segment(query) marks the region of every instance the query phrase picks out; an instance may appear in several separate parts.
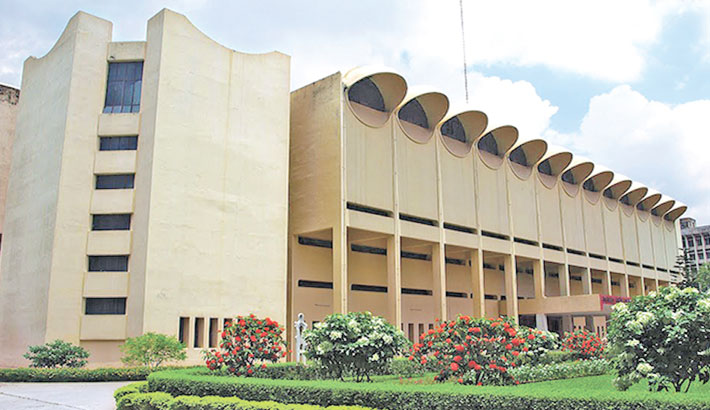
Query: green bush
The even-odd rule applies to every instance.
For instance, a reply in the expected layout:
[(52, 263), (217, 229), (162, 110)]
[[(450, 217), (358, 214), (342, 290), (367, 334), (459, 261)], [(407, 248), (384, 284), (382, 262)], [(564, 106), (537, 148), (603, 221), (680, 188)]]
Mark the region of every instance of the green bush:
[(386, 370), (386, 374), (398, 376), (405, 378), (410, 378), (418, 376), (422, 376), (428, 370), (422, 366), (417, 363), (406, 358), (394, 358), (391, 362)]
[(132, 383), (128, 385), (121, 387), (114, 391), (113, 397), (117, 401), (122, 397), (128, 394), (135, 393), (147, 393), (147, 382), (143, 381), (144, 382), (140, 382)]
[(30, 367), (41, 368), (49, 368), (62, 367), (79, 368), (86, 365), (89, 353), (83, 348), (58, 339), (55, 341), (41, 345), (30, 346), (27, 353), (22, 356), (31, 362)]
[(393, 357), (398, 356), (409, 343), (402, 332), (380, 317), (375, 317), (369, 312), (352, 312), (345, 314), (334, 314), (326, 317), (324, 321), (316, 324), (313, 329), (305, 331), (305, 340), (307, 344), (306, 356), (310, 359), (315, 361), (326, 370), (328, 375), (333, 378), (342, 379), (347, 375), (353, 375), (357, 381), (370, 380), (370, 375), (375, 373), (377, 369), (386, 367)]
[(619, 377), (614, 381), (617, 388), (624, 390), (644, 378), (648, 381), (649, 387), (658, 391), (673, 388), (677, 393), (685, 386), (686, 391), (695, 380), (706, 383), (710, 380), (710, 293), (700, 293), (697, 289), (689, 287), (681, 290), (674, 286), (660, 288), (657, 292), (651, 292), (646, 296), (635, 297), (628, 303), (618, 303), (614, 305), (608, 334), (611, 347)]
[(132, 368), (99, 368), (95, 369), (73, 368), (26, 368), (0, 369), (0, 382), (92, 382), (115, 381), (134, 381), (145, 380), (152, 370), (146, 367), (134, 367)]
[(185, 360), (186, 356), (185, 345), (173, 337), (162, 334), (149, 332), (140, 336), (126, 339), (125, 343), (119, 347), (124, 354), (122, 362), (129, 365), (139, 365), (146, 366), (150, 368), (157, 368), (166, 361), (174, 361)]
[(544, 365), (539, 364), (535, 365), (525, 365), (515, 368), (509, 369), (512, 376), (521, 383), (525, 383), (564, 379), (599, 375), (607, 373), (611, 370), (611, 363), (603, 359), (598, 360), (591, 360), (559, 363)]
[(162, 392), (150, 392), (148, 393), (130, 393), (125, 395), (118, 399), (117, 404), (117, 410), (170, 410), (170, 404), (173, 400), (173, 398), (170, 394)]
[(284, 404), (272, 401), (248, 401), (233, 397), (208, 396), (204, 397), (192, 396), (179, 396), (174, 398), (169, 394), (161, 392), (144, 393), (132, 392), (117, 397), (117, 410), (348, 410), (364, 410), (373, 409), (356, 406), (334, 406), (326, 407), (304, 404)]
[(576, 359), (576, 354), (572, 352), (560, 350), (552, 350), (547, 352), (542, 355), (537, 363), (540, 364), (546, 365), (565, 362), (572, 361)]
[(283, 403), (295, 403), (325, 406), (370, 406), (375, 408), (405, 410), (428, 410), (498, 409), (507, 410), (530, 409), (536, 410), (547, 409), (575, 410), (582, 409), (605, 410), (697, 410), (710, 408), (710, 400), (704, 392), (683, 397), (661, 393), (637, 392), (618, 392), (611, 387), (609, 375), (512, 386), (489, 386), (477, 387), (452, 384), (438, 384), (420, 385), (398, 384), (394, 381), (362, 384), (334, 381), (269, 380), (265, 379), (211, 376), (204, 370), (186, 370), (157, 372), (148, 377), (149, 390), (168, 392), (175, 396), (183, 395), (237, 397), (244, 400), (258, 401), (273, 400)]
[(287, 362), (285, 363), (278, 363), (269, 365), (264, 369), (257, 373), (255, 377), (271, 379), (309, 380), (321, 379), (319, 369), (315, 364), (306, 365), (293, 362)]

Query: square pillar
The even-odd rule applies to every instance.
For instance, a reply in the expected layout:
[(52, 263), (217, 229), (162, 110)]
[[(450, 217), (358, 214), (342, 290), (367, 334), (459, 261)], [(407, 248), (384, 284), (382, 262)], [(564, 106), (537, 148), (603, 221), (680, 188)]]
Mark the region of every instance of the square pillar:
[(401, 279), (401, 246), (400, 239), (392, 236), (387, 239), (387, 318), (394, 327), (399, 327), (402, 320)]
[(582, 269), (582, 288), (583, 294), (587, 295), (592, 294), (591, 269), (587, 267)]
[(483, 263), (483, 253), (481, 249), (475, 249), (470, 251), (471, 255), (470, 258), (471, 264), (470, 268), (472, 277), (473, 307), (473, 316), (477, 318), (485, 317), (485, 291)]
[(445, 249), (443, 243), (437, 243), (432, 246), (432, 264), (433, 286), (434, 312), (434, 316), (442, 321), (447, 320), (446, 291), (446, 277), (445, 254)]
[(534, 295), (535, 299), (541, 299), (545, 298), (545, 274), (544, 269), (543, 262), (540, 258), (540, 260), (533, 260), (532, 264), (533, 266)]
[(621, 296), (626, 297), (630, 297), (629, 280), (629, 278), (627, 274), (622, 274), (620, 284)]
[(565, 265), (558, 265), (557, 269), (560, 288), (560, 296), (570, 296), (570, 289), (569, 276), (568, 265), (564, 264)]
[(608, 295), (612, 295), (611, 279), (611, 275), (610, 271), (607, 270), (602, 273), (602, 291), (603, 293)]
[(548, 327), (547, 316), (546, 314), (539, 313), (535, 315), (536, 317), (536, 329), (542, 330), (544, 331), (548, 331)]
[(506, 304), (507, 316), (513, 318), (517, 324), (519, 319), (518, 314), (517, 285), (517, 272), (516, 274), (514, 255), (504, 255), (504, 270), (505, 278)]
[(348, 312), (348, 305), (347, 301), (348, 297), (347, 256), (348, 252), (347, 233), (347, 228), (343, 226), (337, 226), (333, 228), (332, 248), (333, 278), (333, 313), (340, 313), (344, 314)]

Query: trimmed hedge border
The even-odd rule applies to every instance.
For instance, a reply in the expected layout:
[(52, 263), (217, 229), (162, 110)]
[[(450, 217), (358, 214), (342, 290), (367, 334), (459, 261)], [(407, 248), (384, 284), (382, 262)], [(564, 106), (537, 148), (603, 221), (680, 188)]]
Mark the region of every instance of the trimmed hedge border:
[(117, 402), (117, 410), (237, 410), (375, 410), (370, 408), (355, 406), (332, 406), (326, 407), (303, 404), (284, 404), (272, 401), (248, 401), (233, 397), (208, 396), (204, 397), (192, 396), (179, 396), (173, 398), (170, 394), (162, 392), (150, 392), (148, 393), (132, 393), (122, 396)]
[[(77, 368), (10, 368), (0, 369), (0, 382), (96, 382), (119, 381), (138, 381), (145, 380), (152, 371), (147, 367), (127, 367), (125, 368), (99, 368), (95, 369)], [(162, 367), (157, 370), (167, 370), (184, 369), (187, 367)]]
[(194, 396), (179, 396), (174, 398), (170, 394), (162, 392), (147, 392), (147, 382), (138, 382), (119, 388), (113, 393), (117, 406), (117, 410), (151, 410), (155, 409), (186, 410), (257, 410), (261, 409), (284, 410), (345, 410), (349, 409), (356, 410), (376, 410), (370, 408), (346, 406), (334, 406), (326, 407), (310, 405), (292, 404), (284, 404), (271, 401), (256, 402), (243, 400), (235, 397), (208, 396), (204, 397)]
[(557, 392), (550, 395), (515, 392), (516, 387), (511, 387), (504, 392), (494, 389), (458, 386), (454, 384), (419, 386), (376, 383), (362, 384), (336, 382), (280, 380), (211, 376), (200, 370), (182, 370), (155, 373), (148, 377), (148, 390), (154, 392), (164, 392), (174, 395), (238, 397), (244, 400), (259, 401), (273, 400), (283, 403), (308, 404), (327, 406), (335, 405), (370, 406), (383, 409), (412, 410), (433, 409), (437, 410), (496, 409), (512, 410), (525, 409), (541, 410), (553, 408), (567, 410), (589, 409), (598, 410), (689, 410), (709, 409), (710, 402), (648, 399), (640, 399), (632, 397), (624, 398), (612, 397), (606, 398), (564, 397)]
[(521, 383), (528, 383), (575, 378), (602, 375), (610, 372), (614, 369), (612, 365), (608, 360), (602, 359), (595, 360), (583, 360), (542, 365), (525, 365), (518, 367), (509, 369), (511, 376)]

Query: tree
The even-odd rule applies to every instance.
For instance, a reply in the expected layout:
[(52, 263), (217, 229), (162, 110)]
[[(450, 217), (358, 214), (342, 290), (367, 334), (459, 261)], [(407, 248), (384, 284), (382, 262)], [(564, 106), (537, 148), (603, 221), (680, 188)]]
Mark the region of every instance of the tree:
[(78, 368), (86, 365), (89, 354), (85, 349), (79, 346), (75, 346), (70, 343), (57, 339), (55, 341), (41, 345), (30, 346), (27, 353), (22, 356), (31, 361), (30, 367), (41, 367), (45, 368), (62, 367), (69, 367)]
[(618, 376), (613, 383), (621, 390), (626, 390), (633, 384), (646, 378), (650, 389), (658, 391), (673, 388), (677, 393), (683, 389), (687, 392), (691, 384), (696, 380), (706, 384), (710, 379), (710, 306), (710, 294), (700, 292), (695, 288), (689, 287), (682, 290), (674, 286), (660, 288), (657, 292), (651, 292), (646, 296), (635, 297), (628, 303), (617, 303), (613, 308), (608, 335), (610, 346)]
[(129, 365), (143, 365), (153, 369), (157, 368), (165, 362), (175, 360), (177, 361), (186, 359), (185, 345), (173, 337), (162, 334), (149, 332), (137, 337), (126, 339), (125, 343), (119, 347), (125, 356), (120, 360)]
[(706, 263), (701, 266), (697, 273), (697, 281), (699, 290), (706, 292), (710, 291), (710, 264)]
[(697, 277), (698, 273), (694, 259), (691, 259), (688, 250), (684, 248), (680, 248), (680, 252), (676, 258), (676, 262), (674, 266), (679, 273), (680, 277), (680, 281), (679, 286), (683, 288), (690, 287), (698, 287)]

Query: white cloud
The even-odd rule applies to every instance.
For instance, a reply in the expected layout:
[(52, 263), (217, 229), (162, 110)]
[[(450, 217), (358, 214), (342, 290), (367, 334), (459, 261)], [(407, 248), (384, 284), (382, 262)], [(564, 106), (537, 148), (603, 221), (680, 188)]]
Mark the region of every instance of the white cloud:
[(707, 130), (707, 120), (710, 116), (710, 100), (699, 100), (677, 105), (672, 105), (650, 100), (626, 84), (591, 99), (589, 109), (583, 120), (578, 133), (571, 135), (563, 135), (552, 132), (548, 135), (557, 143), (568, 143), (573, 151), (589, 157), (648, 186), (652, 187), (690, 205), (690, 215), (703, 216), (710, 215), (710, 182), (707, 157), (710, 150), (710, 136)]
[[(645, 50), (656, 41), (661, 31), (663, 18), (681, 7), (683, 3), (653, 2), (644, 0), (577, 2), (558, 0), (544, 2), (504, 0), (484, 2), (464, 2), (468, 63), (504, 63), (522, 66), (540, 65), (614, 82), (625, 82), (638, 79), (645, 66)], [(461, 40), (458, 2), (454, 1), (422, 2), (421, 20), (417, 22), (413, 44), (443, 58), (460, 56)]]

